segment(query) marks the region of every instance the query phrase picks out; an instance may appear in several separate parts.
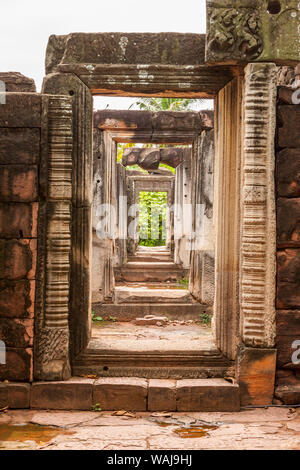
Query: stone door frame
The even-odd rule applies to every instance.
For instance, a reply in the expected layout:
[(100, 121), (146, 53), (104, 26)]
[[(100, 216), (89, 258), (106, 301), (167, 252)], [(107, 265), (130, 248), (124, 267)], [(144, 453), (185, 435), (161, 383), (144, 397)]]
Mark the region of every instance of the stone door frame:
[[(133, 196), (131, 199), (133, 202), (133, 204), (139, 204), (139, 194), (141, 191), (152, 192), (156, 192), (159, 190), (152, 187), (152, 184), (159, 183), (160, 185), (159, 191), (166, 192), (167, 196), (167, 207), (171, 207), (174, 203), (174, 198), (175, 174), (173, 177), (160, 175), (132, 176), (128, 175), (127, 178), (128, 185), (130, 185)], [(174, 217), (169, 210), (169, 216), (166, 220), (166, 247), (171, 253), (174, 251), (173, 246), (172, 240), (174, 237)], [(135, 220), (135, 224), (139, 224), (139, 217), (137, 216)], [(136, 245), (136, 249), (138, 245), (138, 241), (134, 244)], [(129, 216), (128, 218), (128, 226), (129, 224)]]
[[(216, 182), (215, 186), (216, 228), (216, 275), (215, 326), (217, 345), (228, 359), (236, 358), (237, 346), (248, 347), (258, 350), (271, 349), (274, 345), (275, 315), (275, 228), (274, 155), (276, 72), (275, 64), (247, 64), (245, 74), (238, 68), (237, 78), (233, 78), (231, 69), (221, 71), (227, 78), (219, 81), (219, 88), (214, 92), (217, 96), (216, 123)], [(67, 268), (70, 275), (62, 297), (49, 297), (48, 285), (40, 275), (40, 281), (44, 286), (44, 296), (48, 302), (48, 310), (43, 307), (43, 300), (37, 303), (41, 305), (35, 335), (35, 378), (41, 380), (61, 380), (70, 377), (70, 357), (74, 358), (86, 348), (90, 333), (90, 284), (92, 172), (92, 90), (103, 90), (102, 74), (105, 67), (98, 66), (97, 73), (90, 80), (86, 65), (75, 63), (58, 67), (56, 72), (46, 76), (43, 86), (43, 94), (71, 96), (73, 109), (73, 131), (71, 221), (63, 212), (60, 216), (60, 223), (64, 225), (65, 235), (71, 237), (71, 249), (68, 266), (59, 266), (54, 275), (57, 284)], [(177, 96), (179, 82), (184, 76), (186, 89), (185, 96), (194, 96), (187, 90), (196, 88), (195, 76), (187, 66), (153, 67), (152, 74), (161, 90), (155, 93), (147, 92), (151, 96)], [(139, 73), (135, 76), (135, 91), (125, 77), (137, 70), (137, 66), (122, 64), (122, 73), (118, 73), (118, 81), (122, 83), (120, 95), (136, 96), (140, 88), (145, 95), (145, 76)], [(47, 238), (39, 241), (40, 251), (39, 271), (47, 280), (51, 269), (51, 244)], [(51, 315), (58, 318), (62, 310), (66, 312), (69, 322), (60, 326), (59, 322), (51, 324), (46, 349), (42, 347), (41, 334)], [(59, 167), (61, 180), (68, 184), (70, 180), (70, 162), (63, 161)], [(51, 211), (41, 216), (46, 227), (53, 227), (54, 219)], [(49, 158), (53, 144), (51, 137), (46, 144), (45, 161)], [(206, 93), (203, 81), (198, 96), (214, 96)], [(221, 70), (205, 67), (210, 70), (210, 77), (219, 75)], [(59, 116), (54, 116), (51, 125), (55, 129), (59, 123)], [(229, 110), (232, 114), (233, 124), (228, 119)], [(45, 129), (49, 128), (49, 120), (45, 119)], [(49, 178), (50, 193), (54, 182)], [(170, 82), (170, 68), (173, 76)], [(130, 131), (126, 138), (129, 142)]]

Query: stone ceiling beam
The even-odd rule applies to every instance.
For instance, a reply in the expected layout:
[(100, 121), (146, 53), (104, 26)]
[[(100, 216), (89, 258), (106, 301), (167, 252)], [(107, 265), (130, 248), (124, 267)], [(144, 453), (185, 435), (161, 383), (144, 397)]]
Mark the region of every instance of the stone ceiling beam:
[(66, 36), (50, 36), (46, 53), (46, 74), (56, 72), (65, 73), (74, 73), (88, 86), (94, 95), (127, 96), (153, 96), (213, 98), (221, 88), (232, 79), (234, 72), (228, 68), (218, 68), (208, 67), (205, 63), (205, 35), (201, 34), (181, 33), (72, 33)]

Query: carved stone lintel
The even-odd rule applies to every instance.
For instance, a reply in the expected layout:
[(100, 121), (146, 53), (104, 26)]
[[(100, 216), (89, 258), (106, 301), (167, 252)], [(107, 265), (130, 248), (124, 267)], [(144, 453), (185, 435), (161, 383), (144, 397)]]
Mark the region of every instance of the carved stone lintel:
[(230, 64), (250, 62), (273, 62), (279, 65), (283, 64), (290, 65), (300, 61), (299, 39), (299, 0), (283, 0), (271, 2), (270, 0), (207, 0), (207, 27), (206, 50), (206, 61), (211, 64)]
[(242, 168), (242, 192), (241, 199), (242, 203), (241, 224), (241, 277), (240, 288), (242, 331), (243, 340), (246, 346), (263, 347), (274, 347), (275, 325), (275, 302), (276, 266), (275, 262), (276, 246), (276, 229), (275, 206), (274, 173), (275, 156), (274, 152), (276, 101), (276, 74), (277, 70), (275, 64), (249, 64), (246, 69), (244, 103), (244, 154)]
[(208, 2), (208, 31), (206, 51), (208, 61), (221, 61), (238, 59), (248, 61), (255, 59), (262, 53), (263, 45), (261, 34), (261, 24), (258, 10), (248, 5), (244, 7), (236, 8), (232, 5), (220, 6), (214, 6), (215, 2)]

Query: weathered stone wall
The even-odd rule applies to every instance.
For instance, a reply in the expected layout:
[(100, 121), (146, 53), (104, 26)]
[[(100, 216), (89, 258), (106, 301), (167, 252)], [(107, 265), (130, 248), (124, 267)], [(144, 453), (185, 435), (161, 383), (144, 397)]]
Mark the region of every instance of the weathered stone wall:
[(35, 299), (37, 244), (38, 184), (38, 168), (40, 152), (41, 95), (27, 92), (29, 87), (34, 87), (27, 78), (24, 82), (20, 74), (7, 75), (1, 79), (8, 79), (9, 86), (14, 92), (6, 93), (6, 103), (0, 105), (0, 339), (6, 343), (6, 364), (0, 364), (0, 380), (7, 379), (11, 381), (32, 381), (33, 358), (34, 305)]
[(292, 356), (297, 348), (293, 348), (293, 344), (296, 340), (300, 341), (300, 105), (294, 104), (292, 98), (294, 89), (286, 87), (278, 87), (277, 130), (276, 168), (277, 212), (277, 299), (276, 303), (277, 313), (277, 335), (276, 339), (277, 357), (277, 371), (275, 396), (287, 404), (300, 403), (300, 366), (293, 363)]

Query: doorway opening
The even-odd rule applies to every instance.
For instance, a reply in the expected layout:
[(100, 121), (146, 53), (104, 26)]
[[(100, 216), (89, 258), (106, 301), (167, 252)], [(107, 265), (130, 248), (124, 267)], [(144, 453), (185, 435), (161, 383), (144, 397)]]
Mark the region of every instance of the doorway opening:
[[(183, 376), (195, 373), (193, 366), (197, 364), (197, 376), (222, 376), (230, 365), (215, 345), (211, 327), (214, 287), (213, 206), (213, 155), (214, 151), (213, 110), (193, 111), (175, 112), (169, 111), (151, 112), (144, 110), (106, 110), (94, 112), (94, 179), (92, 277), (92, 335), (87, 351), (89, 361), (85, 361), (84, 370), (102, 375), (118, 374), (120, 361), (130, 375), (159, 376), (164, 373), (171, 377)], [(156, 364), (162, 364), (168, 368), (155, 372)], [(75, 364), (75, 369), (82, 371), (79, 366)]]
[(166, 228), (167, 206), (167, 192), (159, 191), (139, 191), (139, 238), (138, 247), (146, 247), (153, 251), (153, 248), (158, 247), (166, 247)]

